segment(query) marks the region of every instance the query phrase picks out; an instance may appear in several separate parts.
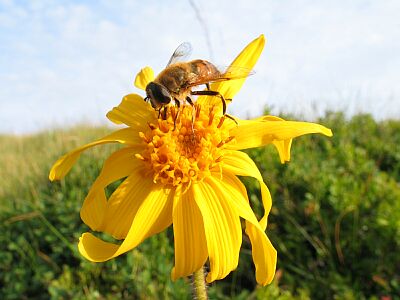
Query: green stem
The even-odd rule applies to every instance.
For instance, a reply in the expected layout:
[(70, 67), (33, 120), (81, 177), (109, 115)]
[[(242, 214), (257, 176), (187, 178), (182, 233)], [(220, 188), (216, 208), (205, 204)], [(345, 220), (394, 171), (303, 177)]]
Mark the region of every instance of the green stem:
[(193, 292), (195, 299), (200, 300), (207, 300), (208, 298), (205, 281), (204, 267), (201, 267), (198, 271), (194, 272), (192, 276), (192, 282), (193, 280), (192, 286)]

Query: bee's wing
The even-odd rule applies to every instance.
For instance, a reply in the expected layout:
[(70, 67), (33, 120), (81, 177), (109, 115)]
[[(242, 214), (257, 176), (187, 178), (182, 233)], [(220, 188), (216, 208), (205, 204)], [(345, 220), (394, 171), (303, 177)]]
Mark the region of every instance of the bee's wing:
[(226, 68), (228, 67), (222, 68), (218, 67), (219, 70), (227, 70), (225, 71), (220, 71), (220, 73), (209, 75), (211, 76), (203, 77), (193, 77), (191, 81), (188, 86), (189, 87), (197, 86), (200, 85), (208, 83), (225, 81), (238, 79), (242, 79), (252, 75), (256, 73), (252, 70), (248, 68), (243, 67), (229, 66), (231, 67)]
[[(227, 69), (226, 67), (224, 72), (221, 72), (221, 76), (219, 77), (224, 78), (221, 80), (229, 80), (238, 79), (242, 79), (255, 74), (255, 71), (251, 69), (243, 67), (235, 66), (229, 66)], [(224, 69), (223, 67), (222, 70)]]
[(169, 61), (167, 65), (168, 66), (174, 63), (181, 61), (187, 60), (187, 59), (190, 55), (192, 51), (192, 47), (190, 43), (189, 42), (185, 42), (181, 44), (180, 44), (174, 52)]

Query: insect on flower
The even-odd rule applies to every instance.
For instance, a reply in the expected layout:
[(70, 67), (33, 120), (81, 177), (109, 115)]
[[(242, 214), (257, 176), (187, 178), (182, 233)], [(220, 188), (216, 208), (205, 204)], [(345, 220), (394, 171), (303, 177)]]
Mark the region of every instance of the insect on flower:
[[(263, 286), (273, 281), (277, 259), (277, 253), (267, 235), (268, 216), (272, 205), (272, 198), (259, 170), (251, 158), (241, 150), (273, 144), (277, 149), (282, 163), (289, 161), (292, 139), (305, 134), (316, 133), (332, 136), (331, 130), (319, 124), (303, 122), (288, 121), (272, 116), (265, 116), (250, 120), (242, 120), (237, 117), (237, 124), (225, 118), (225, 101), (234, 97), (243, 84), (249, 72), (255, 65), (264, 47), (265, 39), (262, 34), (246, 46), (232, 63), (225, 73), (217, 72), (217, 68), (207, 61), (197, 60), (184, 63), (175, 60), (185, 56), (187, 44), (178, 48), (164, 71), (155, 78), (151, 67), (144, 67), (135, 78), (135, 86), (146, 91), (146, 98), (156, 110), (152, 109), (139, 93), (124, 96), (121, 103), (108, 112), (107, 116), (113, 123), (126, 126), (104, 137), (70, 151), (55, 162), (49, 174), (49, 180), (59, 180), (67, 174), (82, 152), (91, 147), (108, 143), (119, 143), (124, 146), (112, 154), (105, 161), (101, 171), (84, 200), (80, 214), (83, 221), (93, 231), (102, 232), (122, 242), (108, 242), (90, 232), (83, 233), (78, 244), (79, 253), (92, 262), (103, 262), (114, 258), (135, 248), (148, 238), (163, 231), (172, 225), (175, 258), (171, 276), (173, 280), (191, 275), (207, 263), (210, 270), (206, 278), (207, 282), (223, 279), (238, 266), (243, 233), (242, 224), (250, 241), (256, 281)], [(252, 209), (246, 189), (238, 176), (253, 177), (259, 184), (263, 214), (258, 217)], [(123, 180), (110, 196), (106, 194), (106, 187), (119, 180)], [(203, 84), (207, 86), (206, 90), (197, 92), (191, 89)], [(192, 95), (199, 95), (194, 106), (190, 101)], [(173, 114), (174, 108), (168, 109), (172, 101), (177, 107), (177, 113)], [(242, 66), (242, 76), (235, 71)]]
[[(178, 112), (175, 117), (174, 123), (175, 123), (179, 113), (179, 109), (182, 103), (186, 101), (193, 106), (193, 101), (190, 96), (195, 96), (202, 95), (219, 97), (222, 103), (222, 110), (223, 114), (235, 121), (232, 117), (226, 114), (226, 100), (232, 99), (225, 99), (221, 92), (210, 90), (210, 83), (244, 78), (252, 74), (249, 69), (230, 66), (229, 71), (220, 71), (215, 65), (208, 61), (199, 59), (188, 61), (184, 61), (191, 54), (192, 50), (190, 43), (184, 42), (174, 52), (169, 61), (166, 67), (154, 80), (147, 84), (145, 101), (149, 101), (154, 109), (159, 110), (159, 117), (163, 108), (163, 119), (166, 119), (167, 107), (173, 100), (178, 109)], [(207, 90), (193, 90), (193, 88), (204, 84)]]

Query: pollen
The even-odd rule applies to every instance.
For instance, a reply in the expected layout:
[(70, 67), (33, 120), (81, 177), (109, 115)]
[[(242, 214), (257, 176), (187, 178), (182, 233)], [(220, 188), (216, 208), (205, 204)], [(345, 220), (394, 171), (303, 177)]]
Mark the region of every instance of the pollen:
[(162, 185), (175, 187), (181, 185), (184, 189), (189, 187), (191, 184), (202, 180), (213, 172), (220, 172), (223, 161), (224, 145), (229, 142), (235, 137), (229, 136), (228, 126), (223, 125), (228, 122), (225, 117), (217, 115), (213, 107), (205, 109), (199, 106), (182, 105), (179, 111), (174, 107), (170, 107), (165, 118), (160, 118), (154, 123), (149, 123), (145, 132), (140, 132), (140, 136), (145, 144), (144, 150), (134, 156), (149, 165), (148, 170), (152, 173), (153, 181)]

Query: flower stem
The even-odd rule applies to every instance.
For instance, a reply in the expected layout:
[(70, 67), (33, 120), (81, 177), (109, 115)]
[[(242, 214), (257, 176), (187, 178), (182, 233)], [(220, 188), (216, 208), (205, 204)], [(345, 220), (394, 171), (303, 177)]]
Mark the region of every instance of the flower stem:
[(193, 292), (195, 299), (200, 300), (207, 300), (208, 298), (205, 281), (204, 267), (201, 267), (198, 271), (194, 272), (192, 276), (192, 286)]

